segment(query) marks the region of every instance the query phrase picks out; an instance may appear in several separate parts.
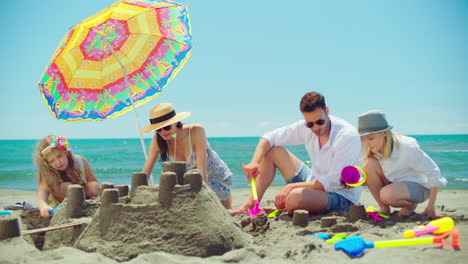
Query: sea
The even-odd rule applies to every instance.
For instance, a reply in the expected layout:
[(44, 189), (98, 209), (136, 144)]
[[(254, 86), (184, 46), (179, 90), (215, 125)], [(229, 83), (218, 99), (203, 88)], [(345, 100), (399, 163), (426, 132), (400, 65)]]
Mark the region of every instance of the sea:
[[(95, 174), (100, 182), (109, 182), (115, 184), (131, 184), (132, 173), (141, 171), (145, 160), (139, 139), (68, 139), (73, 153), (81, 155), (87, 158)], [(418, 140), (421, 147), (439, 166), (443, 176), (447, 178), (449, 184), (442, 189), (468, 189), (468, 135), (410, 135)], [(36, 190), (37, 184), (37, 171), (32, 160), (32, 156), (38, 140), (0, 140), (0, 189)], [(249, 184), (241, 168), (242, 164), (249, 163), (260, 137), (230, 137), (228, 138), (208, 138), (209, 144), (220, 156), (232, 171), (233, 175), (233, 188), (248, 188)], [(311, 162), (303, 146), (291, 146), (286, 148), (310, 166)], [(162, 163), (158, 161), (153, 171), (154, 184), (159, 184), (159, 176), (162, 169)], [(278, 172), (272, 184), (277, 186), (284, 185), (284, 180)], [(145, 142), (148, 147), (151, 139), (146, 139)]]

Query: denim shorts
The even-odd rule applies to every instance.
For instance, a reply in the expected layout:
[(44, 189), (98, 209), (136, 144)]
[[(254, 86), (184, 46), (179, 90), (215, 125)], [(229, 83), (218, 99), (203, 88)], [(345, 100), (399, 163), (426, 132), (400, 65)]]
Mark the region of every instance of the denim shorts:
[[(352, 202), (347, 199), (341, 195), (334, 192), (327, 192), (328, 198), (328, 205), (326, 209), (323, 213), (324, 214), (328, 213), (332, 211), (336, 211), (349, 212)], [(296, 171), (295, 176), (291, 178), (287, 181), (287, 184), (301, 182), (306, 182), (307, 177), (311, 174), (311, 169), (303, 163), (302, 163)]]
[(301, 163), (301, 164), (295, 173), (295, 176), (291, 178), (286, 182), (287, 184), (301, 182), (306, 182), (306, 180), (311, 174), (311, 169), (303, 163)]
[(328, 204), (327, 208), (325, 212), (322, 212), (325, 214), (333, 211), (344, 212), (349, 212), (350, 210), (350, 206), (354, 204), (353, 203), (341, 195), (334, 192), (327, 192), (328, 196)]

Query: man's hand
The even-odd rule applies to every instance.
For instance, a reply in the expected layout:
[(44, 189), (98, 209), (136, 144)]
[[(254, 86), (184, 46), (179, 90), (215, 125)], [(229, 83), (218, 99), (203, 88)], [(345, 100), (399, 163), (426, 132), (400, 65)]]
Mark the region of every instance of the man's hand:
[(252, 163), (250, 163), (246, 165), (242, 165), (242, 169), (244, 170), (245, 175), (250, 183), (252, 177), (254, 177), (261, 171), (259, 170), (260, 164), (251, 162)]
[(275, 199), (275, 205), (277, 209), (282, 210), (285, 208), (285, 204), (286, 200), (290, 193), (294, 188), (291, 184), (287, 184), (289, 185), (284, 186), (276, 196)]
[(340, 176), (340, 186), (345, 189), (349, 189), (354, 188), (352, 186), (348, 186), (341, 178)]

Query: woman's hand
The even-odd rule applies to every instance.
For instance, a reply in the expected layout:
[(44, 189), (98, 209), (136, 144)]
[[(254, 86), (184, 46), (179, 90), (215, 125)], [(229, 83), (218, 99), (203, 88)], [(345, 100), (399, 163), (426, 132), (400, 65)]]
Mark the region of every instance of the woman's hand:
[(427, 206), (423, 213), (422, 214), (430, 217), (435, 219), (443, 217), (443, 215), (437, 213), (435, 210), (434, 206)]

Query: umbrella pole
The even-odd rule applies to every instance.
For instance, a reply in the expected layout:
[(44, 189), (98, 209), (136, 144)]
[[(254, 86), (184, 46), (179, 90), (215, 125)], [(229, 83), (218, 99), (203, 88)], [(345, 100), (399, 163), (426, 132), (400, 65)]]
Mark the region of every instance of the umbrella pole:
[[(130, 90), (130, 85), (129, 87), (128, 79), (125, 68), (123, 66), (118, 58), (117, 59), (123, 68), (124, 76), (124, 80), (128, 90), (129, 96), (133, 110), (135, 117), (137, 125), (138, 132), (145, 159), (146, 162), (147, 158), (147, 152), (143, 137), (141, 131), (141, 127), (139, 117), (136, 110), (132, 97)], [(153, 184), (154, 186), (154, 180), (151, 172), (149, 176), (152, 185)]]
[[(117, 55), (116, 56), (115, 52), (111, 46), (112, 45), (108, 45), (108, 46), (122, 68), (124, 75), (124, 80), (129, 96), (135, 117), (136, 121), (141, 144), (143, 151), (145, 159), (146, 162), (147, 158), (147, 153), (146, 148), (141, 131), (141, 127), (138, 114), (137, 113), (132, 96), (130, 91), (130, 87), (126, 70), (124, 66)], [(154, 180), (151, 172), (149, 176), (151, 182), (154, 186)]]

